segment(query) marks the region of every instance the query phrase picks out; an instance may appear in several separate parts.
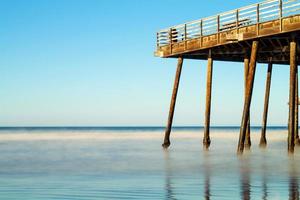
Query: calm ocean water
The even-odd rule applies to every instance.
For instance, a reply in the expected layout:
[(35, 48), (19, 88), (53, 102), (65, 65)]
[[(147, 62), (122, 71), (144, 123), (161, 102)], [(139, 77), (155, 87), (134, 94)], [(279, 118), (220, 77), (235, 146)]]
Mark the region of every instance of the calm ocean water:
[(252, 128), (252, 150), (241, 156), (236, 156), (239, 129), (234, 127), (212, 128), (211, 133), (212, 144), (209, 152), (203, 151), (202, 146), (203, 129), (199, 128), (175, 128), (172, 134), (172, 146), (167, 152), (161, 148), (164, 128), (139, 127), (133, 128), (67, 128), (0, 128), (0, 199), (74, 199), (78, 200), (93, 199), (210, 199), (232, 200), (237, 199), (299, 199), (300, 148), (295, 150), (295, 156), (288, 156), (286, 144), (287, 138), (287, 129), (279, 127), (269, 128), (267, 133), (268, 141), (268, 147), (264, 151), (258, 148), (260, 128)]

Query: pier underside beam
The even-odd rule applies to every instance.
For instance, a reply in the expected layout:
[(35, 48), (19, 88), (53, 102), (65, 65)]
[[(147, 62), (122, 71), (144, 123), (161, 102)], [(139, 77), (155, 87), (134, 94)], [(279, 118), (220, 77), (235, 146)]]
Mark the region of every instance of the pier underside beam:
[(208, 51), (210, 51), (208, 56), (207, 75), (206, 95), (206, 100), (205, 119), (205, 123), (204, 132), (203, 145), (205, 149), (208, 149), (210, 145), (211, 142), (210, 137), (210, 121), (211, 103), (211, 98), (212, 82), (213, 64), (212, 56), (211, 54), (211, 50)]
[(273, 66), (271, 58), (270, 57), (270, 61), (268, 65), (267, 75), (266, 84), (265, 96), (264, 103), (263, 119), (262, 124), (261, 136), (259, 146), (262, 148), (266, 147), (267, 144), (266, 135), (267, 118), (268, 116), (269, 101), (270, 91), (271, 84), (272, 70)]
[(289, 94), (289, 124), (288, 129), (289, 127), (288, 134), (288, 151), (289, 153), (293, 153), (294, 152), (294, 148), (295, 142), (294, 144), (295, 134), (295, 96), (296, 76), (296, 43), (294, 40), (290, 42), (290, 75)]
[(182, 68), (183, 63), (183, 59), (184, 58), (180, 57), (178, 59), (177, 69), (174, 83), (172, 96), (170, 106), (169, 114), (168, 118), (168, 122), (165, 133), (164, 142), (162, 145), (164, 148), (168, 148), (170, 145), (170, 136), (173, 120), (174, 113), (177, 96), (179, 85)]
[[(244, 59), (244, 81), (245, 85), (244, 87), (245, 93), (245, 99), (246, 99), (247, 83), (247, 79), (249, 72), (249, 57), (246, 55)], [(246, 132), (245, 145), (245, 149), (250, 149), (251, 145), (250, 128), (250, 111), (249, 113), (247, 125)]]
[(243, 153), (245, 140), (247, 127), (249, 116), (250, 107), (251, 103), (253, 87), (254, 80), (256, 67), (256, 62), (258, 47), (259, 43), (258, 41), (254, 41), (252, 42), (251, 59), (250, 57), (249, 71), (247, 79), (246, 94), (243, 111), (243, 115), (241, 124), (239, 140), (237, 152), (239, 153)]

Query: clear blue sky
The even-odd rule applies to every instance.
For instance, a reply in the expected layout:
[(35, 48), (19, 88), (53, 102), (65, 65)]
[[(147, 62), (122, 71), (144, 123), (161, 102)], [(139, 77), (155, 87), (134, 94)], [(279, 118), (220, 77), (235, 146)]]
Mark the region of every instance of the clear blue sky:
[[(253, 0), (239, 1), (212, 0), (208, 1), (192, 0), (181, 1), (173, 0), (56, 0), (0, 0), (0, 126), (45, 126), (65, 125), (104, 126), (165, 125), (166, 123), (176, 67), (176, 59), (163, 59), (154, 57), (156, 31), (169, 26), (212, 15), (258, 2)], [(243, 64), (219, 62), (214, 62), (211, 125), (240, 125), (243, 101)], [(206, 61), (185, 61), (183, 69), (174, 121), (174, 125), (203, 125), (204, 119), (206, 71)], [(288, 114), (288, 82), (289, 70), (288, 66), (274, 65), (269, 114), (269, 125), (286, 125)], [(255, 126), (261, 123), (267, 65), (258, 65), (252, 104), (252, 121)]]

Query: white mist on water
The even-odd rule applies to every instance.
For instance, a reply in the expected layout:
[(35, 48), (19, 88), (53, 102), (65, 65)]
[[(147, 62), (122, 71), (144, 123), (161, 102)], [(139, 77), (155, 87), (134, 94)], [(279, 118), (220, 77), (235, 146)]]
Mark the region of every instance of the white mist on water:
[(133, 131), (129, 130), (125, 131), (113, 130), (109, 131), (85, 130), (45, 131), (41, 130), (35, 131), (19, 131), (10, 130), (0, 132), (0, 199), (141, 199), (294, 199), (298, 199), (300, 151), (297, 147), (294, 156), (288, 156), (286, 143), (287, 139), (287, 131), (283, 129), (268, 129), (267, 133), (268, 145), (264, 150), (258, 148), (260, 133), (259, 129), (252, 130), (252, 148), (242, 156), (237, 156), (236, 152), (239, 130), (227, 128), (211, 129), (211, 146), (209, 151), (203, 151), (202, 146), (203, 130), (174, 130), (172, 134), (171, 147), (167, 151), (162, 149), (163, 130), (157, 130), (153, 131), (140, 129)]

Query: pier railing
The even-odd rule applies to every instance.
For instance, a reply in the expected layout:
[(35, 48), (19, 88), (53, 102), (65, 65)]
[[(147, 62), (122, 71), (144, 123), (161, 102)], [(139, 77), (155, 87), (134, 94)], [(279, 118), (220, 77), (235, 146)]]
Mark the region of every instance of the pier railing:
[(258, 25), (261, 23), (278, 19), (298, 14), (300, 14), (300, 0), (269, 0), (264, 2), (248, 6), (238, 9), (227, 12), (222, 13), (218, 15), (198, 20), (175, 26), (162, 30), (157, 33), (157, 47), (165, 46), (174, 44), (174, 43), (186, 41), (210, 35), (228, 31), (238, 28), (256, 24)]

